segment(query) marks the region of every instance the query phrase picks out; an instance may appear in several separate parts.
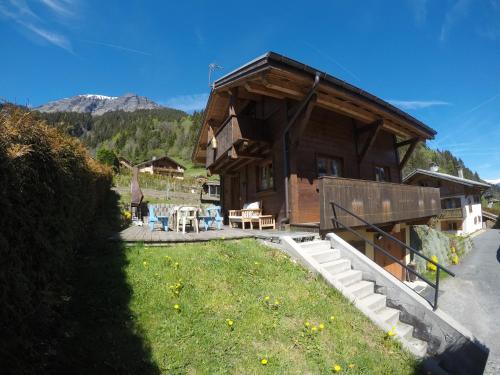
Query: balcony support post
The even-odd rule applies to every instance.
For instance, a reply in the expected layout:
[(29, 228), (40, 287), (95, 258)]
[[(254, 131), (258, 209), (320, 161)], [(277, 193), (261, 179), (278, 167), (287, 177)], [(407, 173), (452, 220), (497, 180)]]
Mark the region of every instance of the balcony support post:
[(361, 164), (364, 158), (367, 154), (370, 149), (373, 145), (375, 141), (377, 136), (383, 125), (383, 121), (384, 120), (381, 119), (377, 120), (371, 124), (364, 127), (357, 131), (359, 136), (360, 132), (365, 132), (366, 127), (370, 127), (370, 132), (361, 151), (358, 155), (358, 163)]
[[(400, 172), (402, 170), (408, 161), (410, 157), (415, 149), (419, 141), (419, 138), (414, 138), (408, 141), (412, 141), (409, 143), (410, 145), (404, 156), (399, 165)], [(396, 147), (399, 147), (397, 144)]]

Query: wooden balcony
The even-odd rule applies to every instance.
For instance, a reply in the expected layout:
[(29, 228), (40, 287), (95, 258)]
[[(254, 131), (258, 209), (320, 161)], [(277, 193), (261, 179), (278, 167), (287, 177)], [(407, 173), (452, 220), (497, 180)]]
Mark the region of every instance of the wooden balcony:
[(439, 216), (440, 219), (463, 219), (464, 217), (463, 210), (460, 206), (459, 208), (443, 209), (442, 208), (441, 213)]
[[(333, 201), (372, 224), (394, 223), (427, 218), (439, 215), (441, 211), (440, 204), (440, 194), (439, 189), (401, 184), (331, 177), (323, 177), (319, 179), (320, 201), (320, 230), (330, 230), (335, 228), (331, 218), (335, 215), (330, 202)], [(335, 213), (338, 220), (351, 227), (362, 226), (361, 222), (338, 208)]]
[(266, 153), (270, 151), (270, 143), (267, 136), (265, 127), (263, 122), (258, 120), (247, 117), (230, 116), (226, 120), (215, 132), (215, 143), (210, 138), (207, 148), (206, 166), (212, 173), (216, 173), (233, 168), (240, 167), (245, 161), (264, 158)]

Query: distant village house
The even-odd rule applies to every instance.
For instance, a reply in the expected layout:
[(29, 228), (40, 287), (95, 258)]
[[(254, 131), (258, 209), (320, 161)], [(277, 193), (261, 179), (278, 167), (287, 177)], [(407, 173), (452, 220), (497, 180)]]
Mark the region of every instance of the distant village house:
[(163, 156), (158, 158), (154, 157), (150, 160), (145, 161), (138, 164), (134, 165), (129, 161), (123, 157), (119, 157), (119, 161), (120, 165), (130, 169), (137, 167), (140, 173), (144, 173), (164, 175), (182, 179), (184, 178), (184, 173), (186, 168), (171, 158), (167, 156)]
[(429, 170), (417, 169), (408, 175), (404, 180), (405, 183), (418, 186), (439, 188), (441, 199), (441, 206), (442, 210), (439, 216), (439, 228), (443, 231), (449, 231), (460, 235), (464, 235), (472, 233), (483, 228), (483, 216), (481, 204), (481, 196), (491, 185), (484, 183), (464, 178), (462, 169), (458, 169), (458, 176), (443, 173), (439, 172), (439, 167), (433, 164)]

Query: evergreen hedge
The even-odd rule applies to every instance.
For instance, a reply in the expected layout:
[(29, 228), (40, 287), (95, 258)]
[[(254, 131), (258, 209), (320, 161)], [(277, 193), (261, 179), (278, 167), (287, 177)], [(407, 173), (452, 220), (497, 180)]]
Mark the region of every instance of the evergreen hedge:
[(92, 228), (93, 218), (109, 191), (112, 179), (110, 170), (93, 160), (80, 142), (43, 122), (34, 118), (31, 113), (13, 106), (3, 106), (0, 111), (0, 312), (1, 343), (0, 348), (0, 366), (9, 373), (18, 373), (39, 367), (52, 350), (51, 331), (56, 325), (61, 308), (70, 297), (69, 280), (71, 276), (76, 252), (80, 250), (88, 233)]

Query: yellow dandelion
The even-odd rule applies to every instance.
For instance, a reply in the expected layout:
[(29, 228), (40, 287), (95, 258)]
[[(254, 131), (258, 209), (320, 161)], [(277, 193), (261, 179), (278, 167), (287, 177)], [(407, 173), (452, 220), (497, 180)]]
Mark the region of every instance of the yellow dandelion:
[(259, 262), (255, 261), (254, 263), (255, 265), (259, 265)]
[(174, 307), (175, 310), (180, 311), (180, 305), (179, 304), (175, 304)]
[(232, 326), (234, 322), (230, 319), (226, 319), (226, 322), (229, 327), (231, 327)]
[(264, 299), (265, 301), (269, 301), (270, 300), (270, 296), (265, 296)]
[(325, 327), (323, 323), (322, 323), (320, 324), (319, 324), (318, 328), (319, 326), (319, 330), (323, 330)]
[(268, 360), (266, 358), (262, 358), (260, 362), (262, 365), (266, 365), (268, 364)]
[(304, 325), (307, 329), (310, 325), (310, 324), (307, 320), (304, 324)]
[(334, 321), (335, 320), (335, 316), (331, 315), (333, 316), (330, 316), (330, 321)]
[(147, 266), (147, 262), (145, 261), (143, 261), (143, 265), (146, 266)]
[(341, 371), (342, 369), (342, 367), (338, 364), (336, 364), (332, 366), (332, 368), (333, 372), (337, 373)]
[(276, 306), (279, 305), (280, 305), (280, 301), (279, 300), (275, 300), (274, 303)]
[(315, 332), (319, 329), (315, 326), (313, 326), (311, 329), (312, 332)]

